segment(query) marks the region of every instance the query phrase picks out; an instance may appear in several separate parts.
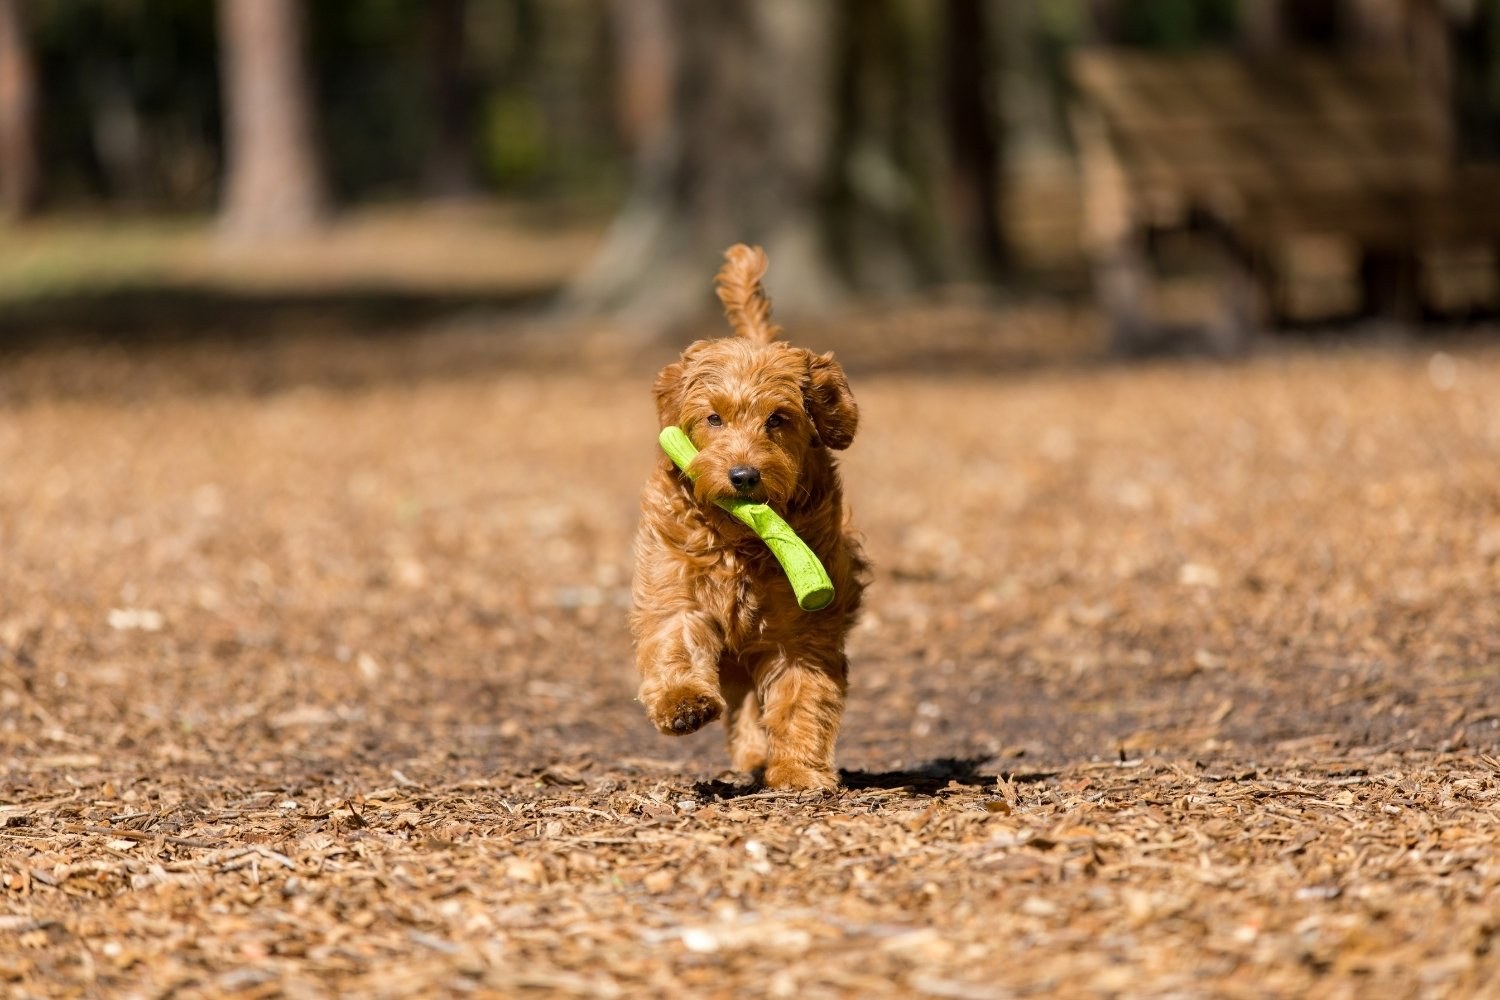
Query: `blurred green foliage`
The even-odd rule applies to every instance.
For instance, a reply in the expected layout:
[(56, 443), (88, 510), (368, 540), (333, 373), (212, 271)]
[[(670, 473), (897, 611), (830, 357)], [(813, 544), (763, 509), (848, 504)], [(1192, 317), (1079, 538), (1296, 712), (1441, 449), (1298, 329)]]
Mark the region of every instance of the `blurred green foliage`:
[(516, 90), (498, 90), (490, 96), (485, 105), (482, 121), (482, 163), (486, 174), (498, 188), (503, 189), (530, 181), (540, 176), (546, 161), (547, 127), (535, 102)]
[(1131, 0), (1123, 5), (1119, 29), (1119, 41), (1125, 44), (1153, 49), (1182, 50), (1206, 44), (1230, 44), (1236, 39), (1238, 24), (1238, 3), (1234, 0)]

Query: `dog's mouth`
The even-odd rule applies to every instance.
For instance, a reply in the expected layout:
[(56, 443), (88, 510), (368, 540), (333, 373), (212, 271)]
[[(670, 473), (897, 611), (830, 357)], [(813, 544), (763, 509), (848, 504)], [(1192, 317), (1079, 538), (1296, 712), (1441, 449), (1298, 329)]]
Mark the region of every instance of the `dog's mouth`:
[(771, 501), (764, 484), (749, 488), (740, 488), (727, 484), (700, 484), (694, 490), (697, 500), (705, 505), (710, 504), (737, 501), (764, 503)]
[(736, 489), (724, 496), (724, 500), (742, 500), (757, 503), (766, 503), (769, 499), (769, 494), (763, 486), (759, 486), (749, 489)]
[(778, 502), (777, 492), (769, 488), (767, 483), (762, 481), (751, 485), (735, 485), (727, 482), (711, 483), (699, 479), (694, 488), (695, 498), (702, 504), (706, 505), (724, 502), (740, 501), (754, 503), (767, 503), (775, 506)]

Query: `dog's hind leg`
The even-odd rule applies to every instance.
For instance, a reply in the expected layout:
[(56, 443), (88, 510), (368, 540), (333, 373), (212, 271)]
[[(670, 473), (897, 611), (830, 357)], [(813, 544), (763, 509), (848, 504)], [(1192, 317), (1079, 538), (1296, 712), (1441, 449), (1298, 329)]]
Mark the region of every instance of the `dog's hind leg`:
[(759, 702), (751, 676), (742, 664), (726, 657), (720, 667), (720, 686), (727, 705), (725, 718), (727, 745), (732, 768), (737, 771), (749, 773), (764, 770), (767, 758), (767, 737), (761, 723)]

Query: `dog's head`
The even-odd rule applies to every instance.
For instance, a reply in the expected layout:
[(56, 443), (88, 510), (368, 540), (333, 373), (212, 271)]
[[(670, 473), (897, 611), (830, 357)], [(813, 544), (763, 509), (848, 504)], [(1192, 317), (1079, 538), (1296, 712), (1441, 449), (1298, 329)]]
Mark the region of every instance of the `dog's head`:
[(810, 485), (803, 480), (809, 457), (819, 448), (844, 449), (853, 441), (859, 414), (843, 370), (830, 354), (817, 355), (781, 342), (761, 343), (729, 338), (696, 342), (657, 376), (655, 392), (661, 426), (680, 425), (700, 451), (692, 466), (697, 500), (706, 503), (725, 498), (742, 497), (784, 508)]
[(858, 425), (858, 411), (843, 371), (831, 354), (816, 355), (777, 340), (780, 330), (771, 320), (771, 303), (762, 284), (768, 261), (760, 247), (731, 246), (716, 280), (717, 291), (736, 337), (696, 342), (657, 376), (655, 391), (661, 426), (680, 425), (700, 451), (691, 468), (695, 476), (695, 494), (700, 503), (739, 496), (784, 507), (800, 494), (811, 492), (805, 477), (809, 458), (823, 448), (848, 448)]

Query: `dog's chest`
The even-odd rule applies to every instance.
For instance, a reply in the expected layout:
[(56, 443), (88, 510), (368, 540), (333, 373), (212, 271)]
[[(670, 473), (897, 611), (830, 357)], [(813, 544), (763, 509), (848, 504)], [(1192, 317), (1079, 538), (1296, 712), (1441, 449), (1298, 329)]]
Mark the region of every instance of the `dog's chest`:
[(795, 597), (780, 568), (768, 554), (732, 549), (725, 554), (722, 579), (720, 616), (725, 628), (726, 643), (732, 650), (743, 651), (759, 646), (787, 642), (794, 630), (787, 627), (804, 614), (796, 607)]

